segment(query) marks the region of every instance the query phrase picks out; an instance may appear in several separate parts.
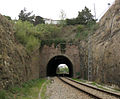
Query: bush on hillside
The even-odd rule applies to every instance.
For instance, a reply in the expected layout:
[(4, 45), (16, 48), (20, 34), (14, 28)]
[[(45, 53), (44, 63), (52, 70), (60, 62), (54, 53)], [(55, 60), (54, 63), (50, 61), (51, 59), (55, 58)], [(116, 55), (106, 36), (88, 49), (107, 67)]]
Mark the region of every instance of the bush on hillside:
[(80, 32), (84, 31), (85, 30), (85, 26), (83, 25), (78, 25), (77, 27), (77, 31)]
[(42, 34), (43, 39), (50, 39), (58, 37), (59, 32), (60, 34), (61, 27), (55, 26), (57, 25), (47, 24), (40, 24), (36, 26), (37, 34), (38, 36), (40, 32), (40, 34)]
[(32, 51), (33, 50), (39, 45), (40, 45), (40, 41), (43, 40), (48, 39), (52, 39), (57, 38), (59, 33), (60, 33), (61, 29), (61, 27), (59, 26), (54, 25), (50, 24), (39, 24), (35, 26), (29, 22), (27, 21), (23, 21), (25, 22), (18, 20), (20, 21), (16, 21), (15, 24), (14, 31), (15, 29), (15, 35), (18, 41), (26, 47), (28, 51)]
[(79, 39), (87, 39), (88, 38), (88, 34), (93, 34), (98, 28), (98, 24), (91, 24), (87, 25), (78, 25), (77, 27), (77, 31), (76, 38)]
[(19, 42), (24, 45), (27, 49), (29, 51), (31, 51), (35, 49), (39, 44), (39, 42), (37, 38), (35, 36), (34, 38), (35, 28), (36, 27), (32, 26), (34, 25), (29, 22), (25, 21), (26, 22), (18, 21), (15, 23), (15, 35)]

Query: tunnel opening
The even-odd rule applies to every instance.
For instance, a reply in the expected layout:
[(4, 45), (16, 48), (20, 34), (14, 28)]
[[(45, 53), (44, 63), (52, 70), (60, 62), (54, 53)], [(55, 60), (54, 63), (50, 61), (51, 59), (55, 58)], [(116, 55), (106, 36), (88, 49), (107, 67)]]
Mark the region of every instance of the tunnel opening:
[[(48, 63), (47, 66), (47, 76), (51, 76), (49, 77), (56, 76), (61, 76), (65, 75), (63, 76), (73, 77), (73, 66), (71, 61), (65, 56), (60, 55), (58, 56), (53, 57)], [(68, 73), (58, 74), (57, 71), (58, 67), (62, 64), (63, 64), (67, 66), (68, 68), (69, 73), (68, 71)]]
[(57, 75), (60, 76), (68, 76), (69, 74), (69, 69), (67, 65), (65, 64), (62, 64), (58, 65), (56, 72)]

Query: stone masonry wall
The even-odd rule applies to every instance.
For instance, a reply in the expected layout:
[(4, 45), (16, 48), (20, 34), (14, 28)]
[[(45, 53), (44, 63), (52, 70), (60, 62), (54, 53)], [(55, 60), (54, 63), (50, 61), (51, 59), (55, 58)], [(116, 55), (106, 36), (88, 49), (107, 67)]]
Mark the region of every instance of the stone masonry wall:
[(66, 47), (65, 51), (66, 49), (65, 53), (61, 53), (61, 51), (60, 47), (55, 48), (54, 45), (54, 44), (50, 47), (45, 45), (40, 52), (40, 76), (45, 77), (46, 76), (47, 66), (47, 65), (50, 60), (51, 59), (56, 56), (61, 55), (65, 56), (71, 61), (73, 65), (73, 69), (74, 77), (75, 77), (77, 72), (80, 72), (80, 64), (79, 51), (78, 46), (74, 45), (71, 45), (67, 44)]

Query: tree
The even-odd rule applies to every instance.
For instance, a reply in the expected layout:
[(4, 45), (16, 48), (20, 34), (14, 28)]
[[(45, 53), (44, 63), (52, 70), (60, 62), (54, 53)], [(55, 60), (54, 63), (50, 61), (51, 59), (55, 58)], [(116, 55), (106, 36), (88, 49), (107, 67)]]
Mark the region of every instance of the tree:
[(34, 22), (35, 15), (30, 15), (33, 13), (31, 12), (25, 12), (27, 11), (25, 7), (22, 11), (21, 9), (21, 11), (18, 16), (19, 16), (19, 20), (26, 21), (28, 21), (32, 23)]
[(76, 19), (78, 24), (87, 25), (87, 24), (92, 22), (92, 23), (96, 21), (93, 17), (93, 15), (92, 15), (90, 10), (86, 7), (85, 6), (84, 10), (83, 10), (80, 12), (78, 12), (78, 15)]
[(22, 11), (21, 9), (21, 12), (19, 14), (19, 20), (26, 21), (27, 21), (35, 25), (39, 24), (43, 24), (41, 23), (45, 24), (45, 23), (44, 19), (40, 16), (35, 16), (35, 14), (32, 15), (33, 12), (25, 12), (27, 11), (25, 7)]
[(60, 23), (61, 25), (65, 25), (66, 23), (65, 18), (66, 20), (66, 14), (64, 10), (61, 10), (60, 13)]
[(40, 16), (36, 16), (35, 18), (34, 25), (42, 24), (46, 24), (45, 23), (44, 19)]
[(67, 25), (76, 25), (77, 24), (86, 25), (95, 23), (96, 21), (91, 13), (91, 11), (86, 7), (80, 12), (78, 12), (78, 16), (75, 18), (71, 19), (67, 19), (66, 21)]

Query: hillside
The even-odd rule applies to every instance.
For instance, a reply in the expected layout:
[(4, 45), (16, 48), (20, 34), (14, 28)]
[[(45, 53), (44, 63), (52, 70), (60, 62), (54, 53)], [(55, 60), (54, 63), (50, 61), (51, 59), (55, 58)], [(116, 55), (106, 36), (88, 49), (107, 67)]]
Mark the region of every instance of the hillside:
[(15, 84), (19, 84), (29, 79), (28, 77), (30, 74), (30, 70), (29, 65), (27, 65), (29, 61), (29, 56), (26, 52), (24, 48), (21, 44), (17, 43), (16, 42), (14, 36), (13, 26), (6, 18), (1, 15), (0, 16), (0, 89), (4, 88), (7, 89), (9, 87), (14, 85)]
[(118, 0), (116, 0), (114, 5), (113, 3), (112, 7), (106, 12), (106, 13), (102, 18), (99, 23), (99, 28), (92, 37), (92, 43), (93, 49), (92, 47), (93, 55), (93, 64), (94, 68), (93, 73), (94, 80), (106, 83), (111, 84), (119, 85), (120, 87), (120, 78), (119, 80), (120, 74), (120, 53), (119, 55), (120, 49), (120, 1)]

